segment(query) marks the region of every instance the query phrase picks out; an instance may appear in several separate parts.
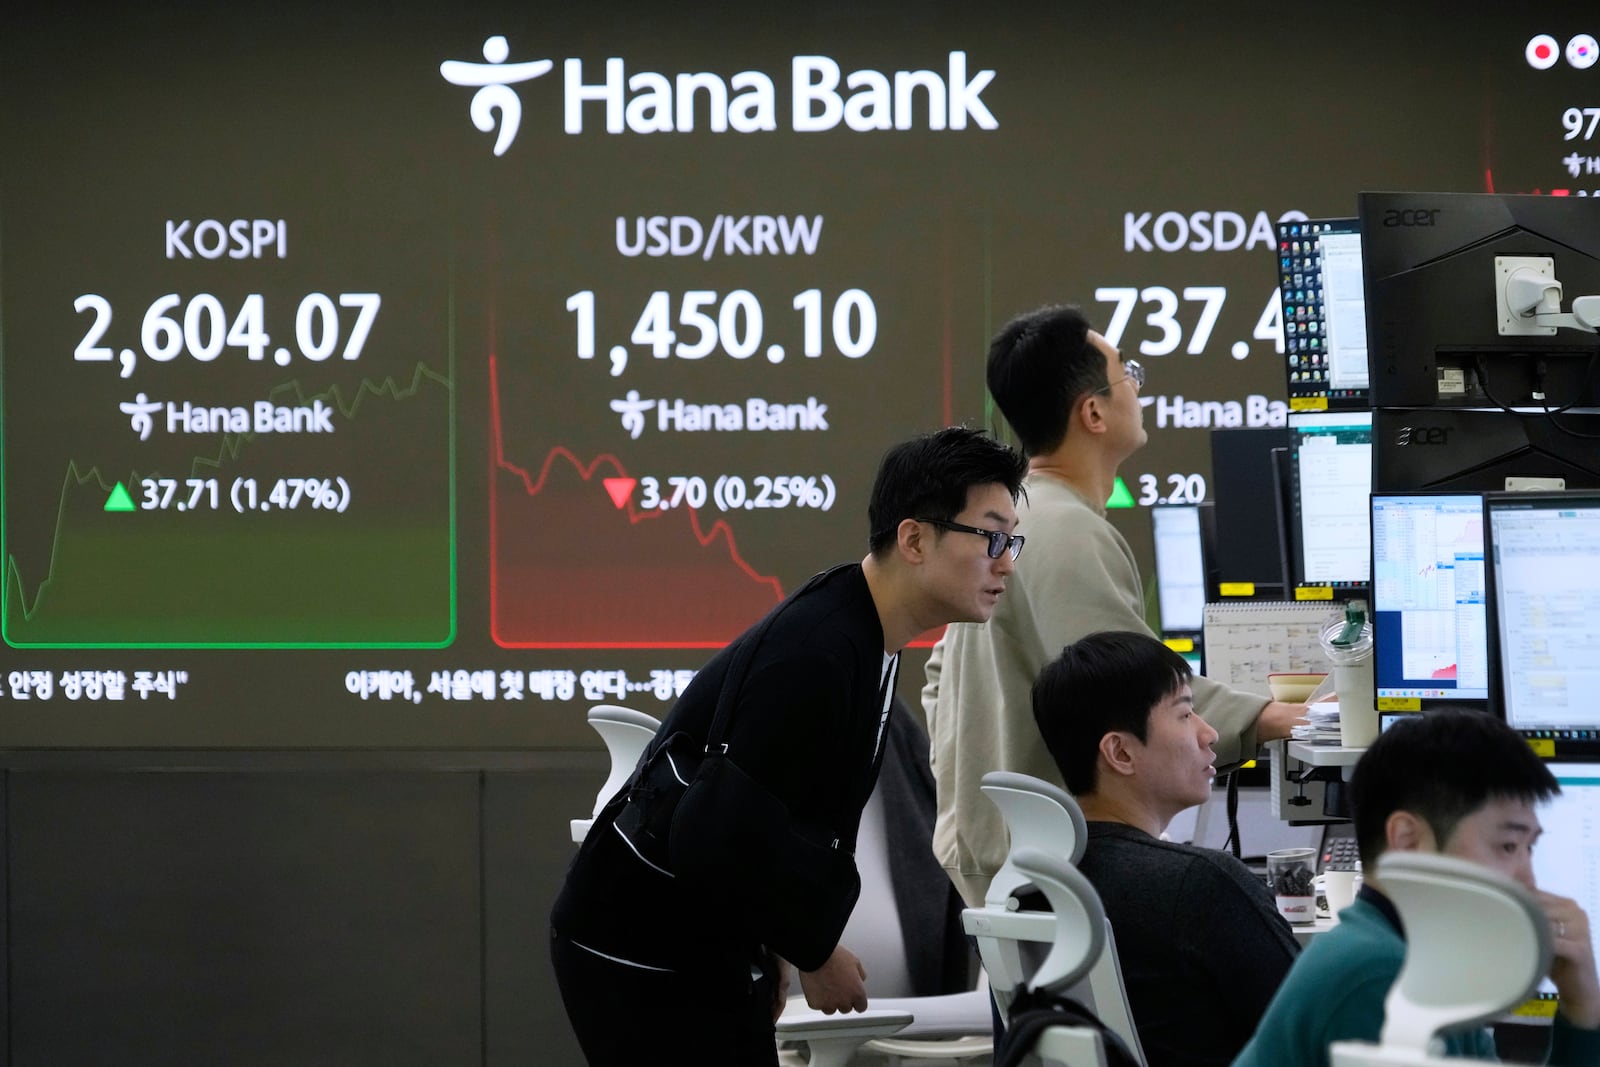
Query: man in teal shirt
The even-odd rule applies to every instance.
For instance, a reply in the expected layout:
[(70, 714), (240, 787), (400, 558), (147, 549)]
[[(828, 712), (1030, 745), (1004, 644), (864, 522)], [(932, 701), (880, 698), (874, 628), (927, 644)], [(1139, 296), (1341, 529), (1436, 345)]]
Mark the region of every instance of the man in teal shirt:
[[(1365, 871), (1372, 872), (1380, 856), (1391, 849), (1441, 853), (1482, 864), (1517, 880), (1536, 895), (1551, 926), (1554, 954), (1550, 975), (1560, 996), (1547, 1063), (1561, 1065), (1600, 1064), (1600, 991), (1587, 914), (1572, 900), (1536, 889), (1531, 856), (1541, 830), (1534, 806), (1560, 791), (1557, 781), (1521, 737), (1498, 719), (1475, 712), (1450, 712), (1409, 719), (1384, 732), (1359, 761), (1350, 784), (1356, 834)], [(1406, 948), (1398, 913), (1370, 873), (1356, 901), (1340, 912), (1338, 926), (1317, 938), (1297, 960), (1233, 1067), (1328, 1067), (1330, 1043), (1343, 1040), (1377, 1041), (1383, 1026), (1385, 999), (1403, 964)], [(1446, 1056), (1495, 1060), (1493, 1037), (1483, 1027), (1445, 1033)]]

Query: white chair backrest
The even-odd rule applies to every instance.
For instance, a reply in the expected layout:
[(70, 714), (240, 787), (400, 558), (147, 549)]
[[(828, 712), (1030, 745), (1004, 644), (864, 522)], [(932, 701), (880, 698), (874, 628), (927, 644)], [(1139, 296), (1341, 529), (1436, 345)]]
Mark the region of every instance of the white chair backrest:
[(994, 771), (982, 776), (981, 789), (1001, 811), (1010, 836), (1010, 852), (1006, 861), (993, 878), (986, 896), (986, 903), (1004, 906), (1016, 889), (1026, 881), (1015, 869), (1013, 859), (1019, 848), (1031, 848), (1066, 858), (1069, 863), (1076, 864), (1083, 854), (1087, 835), (1086, 823), (1079, 807), (1066, 791), (1044, 780), (1014, 772)]
[(1410, 852), (1390, 852), (1378, 861), (1377, 880), (1400, 914), (1407, 938), (1405, 961), (1386, 1001), (1381, 1044), (1423, 1052), (1439, 1030), (1483, 1023), (1496, 1018), (1526, 998), (1550, 968), (1552, 949), (1548, 925), (1541, 908), (1526, 888), (1493, 870), (1454, 857)]
[(1035, 1044), (1032, 1058), (1042, 1067), (1107, 1067), (1104, 1045), (1098, 1032), (1084, 1027), (1056, 1026), (1042, 1032)]
[(1050, 904), (1053, 923), (1053, 936), (1049, 953), (1027, 981), (1029, 988), (1063, 992), (1086, 976), (1105, 948), (1107, 929), (1105, 912), (1097, 892), (1084, 876), (1062, 857), (1033, 848), (1013, 848), (1008, 860), (1025, 879), (1043, 893)]
[[(1110, 929), (1099, 896), (1085, 877), (1061, 857), (1030, 848), (1013, 849), (1009, 857), (1018, 872), (1043, 893), (1050, 904), (1054, 930), (1050, 952), (1026, 983), (1029, 988), (1078, 996), (1096, 965), (1106, 957)], [(1029, 1062), (1036, 1062), (1043, 1067), (1105, 1067), (1104, 1041), (1098, 1031), (1086, 1026), (1061, 1025), (1048, 1027), (1036, 1040)], [(1089, 1008), (1099, 1014), (1098, 1008), (1089, 1002)]]
[(1116, 1033), (1135, 1055), (1140, 1064), (1148, 1064), (1132, 1014), (1121, 972), (1114, 935), (1109, 919), (1106, 919), (1105, 947), (1088, 972), (1071, 991), (1072, 997), (1094, 1010), (1104, 1024)]
[(1411, 852), (1393, 852), (1379, 859), (1375, 878), (1397, 908), (1406, 932), (1406, 958), (1385, 1002), (1385, 1022), (1378, 1045), (1359, 1041), (1336, 1041), (1329, 1047), (1332, 1067), (1447, 1067), (1461, 1060), (1444, 1058), (1432, 1043), (1439, 1031), (1482, 1023), (1499, 1016), (1524, 999), (1548, 970), (1552, 952), (1548, 923), (1533, 897), (1520, 885), (1484, 867), (1451, 857)]
[[(964, 927), (975, 936), (999, 1010), (1004, 1016), (1020, 987), (1048, 974), (1042, 963), (1034, 966), (1056, 933), (1048, 914), (1014, 912), (1013, 893), (1034, 880), (1015, 863), (1019, 854), (1031, 848), (1072, 865), (1081, 859), (1087, 843), (1087, 823), (1076, 801), (1061, 788), (1040, 779), (1012, 772), (992, 772), (983, 777), (982, 789), (1000, 807), (1010, 833), (1011, 848), (1006, 862), (993, 880), (983, 909), (968, 909), (963, 914)], [(1095, 1012), (1109, 1028), (1117, 1033), (1142, 1064), (1146, 1061), (1129, 1006), (1111, 928), (1100, 909), (1104, 949), (1094, 955), (1086, 972), (1073, 981), (1069, 995)], [(1072, 875), (1083, 879), (1074, 867)]]
[(913, 996), (904, 935), (894, 892), (882, 788), (875, 788), (862, 812), (857, 834), (856, 863), (860, 879), (860, 893), (840, 941), (859, 957), (867, 971), (866, 985), (869, 998), (874, 1004), (887, 997), (900, 998)]
[(582, 842), (594, 818), (630, 776), (643, 752), (659, 729), (660, 721), (647, 714), (621, 706), (601, 704), (591, 707), (586, 719), (605, 742), (610, 758), (609, 776), (598, 792), (589, 818), (570, 820), (573, 842)]

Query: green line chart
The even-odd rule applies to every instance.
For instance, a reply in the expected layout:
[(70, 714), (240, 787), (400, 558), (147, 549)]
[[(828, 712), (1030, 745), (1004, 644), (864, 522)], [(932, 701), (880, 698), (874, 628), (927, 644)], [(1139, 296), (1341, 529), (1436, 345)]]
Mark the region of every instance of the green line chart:
[[(26, 564), (16, 548), (18, 523), (40, 524), (40, 502), (0, 498), (0, 534), (4, 534), (4, 641), (16, 648), (443, 647), (453, 640), (456, 625), (454, 384), (450, 376), (418, 362), (408, 376), (364, 379), (354, 386), (309, 387), (297, 379), (274, 386), (251, 408), (232, 409), (236, 425), (255, 417), (254, 428), (208, 434), (205, 454), (146, 469), (103, 459), (67, 459), (46, 550), (36, 535)], [(333, 432), (273, 432), (297, 418)], [(154, 420), (182, 424), (188, 405), (156, 411)]]

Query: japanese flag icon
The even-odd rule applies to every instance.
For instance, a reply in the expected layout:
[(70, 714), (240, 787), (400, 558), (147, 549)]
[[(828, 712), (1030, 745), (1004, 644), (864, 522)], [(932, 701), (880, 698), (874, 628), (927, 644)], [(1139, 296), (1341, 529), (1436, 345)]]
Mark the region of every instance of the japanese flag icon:
[(1540, 34), (1531, 38), (1526, 45), (1525, 54), (1528, 64), (1538, 70), (1550, 69), (1558, 60), (1561, 53), (1559, 43), (1549, 34)]

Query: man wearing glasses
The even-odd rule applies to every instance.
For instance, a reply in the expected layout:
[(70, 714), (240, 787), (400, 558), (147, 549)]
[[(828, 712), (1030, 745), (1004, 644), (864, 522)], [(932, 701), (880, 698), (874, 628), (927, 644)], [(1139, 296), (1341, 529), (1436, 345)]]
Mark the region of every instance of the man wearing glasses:
[[(1144, 619), (1143, 588), (1131, 548), (1104, 516), (1119, 466), (1147, 441), (1140, 395), (1145, 376), (1140, 364), (1122, 357), (1075, 307), (1055, 306), (1022, 315), (1005, 326), (991, 343), (987, 367), (987, 387), (1030, 458), (1026, 492), (1019, 506), (1019, 527), (1030, 548), (987, 626), (951, 625), (929, 659), (924, 699), (938, 800), (933, 849), (969, 906), (981, 906), (990, 881), (1006, 857), (1007, 839), (999, 812), (980, 791), (981, 776), (992, 770), (1011, 770), (1064, 785), (1031, 717), (1031, 689), (1040, 672), (1066, 646), (1095, 631), (1151, 632)], [(1215, 746), (1219, 767), (1250, 759), (1261, 742), (1287, 736), (1304, 707), (1277, 703), (1197, 677), (1193, 683), (1195, 707), (1220, 736)]]
[[(900, 444), (884, 455), (868, 506), (868, 555), (815, 577), (703, 666), (670, 712), (640, 766), (645, 769), (678, 733), (703, 751), (718, 715), (728, 714), (722, 749), (744, 775), (830, 848), (853, 852), (860, 817), (882, 762), (900, 649), (919, 635), (951, 621), (984, 622), (1000, 603), (1023, 545), (1014, 510), (1027, 465), (1020, 454), (976, 430), (953, 427)], [(710, 903), (687, 882), (696, 875), (653, 846), (648, 824), (627, 816), (648, 808), (652, 785), (631, 781), (595, 818), (551, 914), (552, 958), (562, 998), (588, 1063), (632, 1066), (655, 1061), (663, 1049), (692, 1049), (696, 1065), (777, 1064), (773, 1020), (784, 1004), (787, 966), (770, 948), (784, 939), (770, 913), (741, 919)], [(810, 914), (836, 916), (788, 944), (809, 1005), (826, 1013), (867, 1008), (862, 964), (838, 939), (854, 898), (847, 887), (817, 878)], [(747, 886), (752, 858), (714, 846), (715, 885)], [(810, 852), (796, 860), (808, 875), (819, 867)]]

